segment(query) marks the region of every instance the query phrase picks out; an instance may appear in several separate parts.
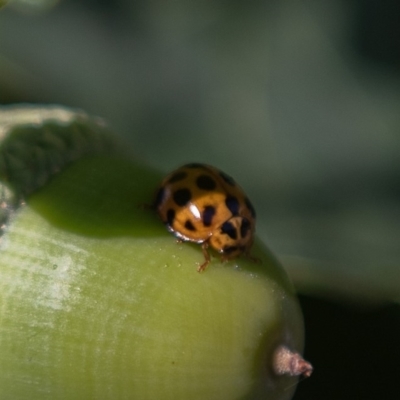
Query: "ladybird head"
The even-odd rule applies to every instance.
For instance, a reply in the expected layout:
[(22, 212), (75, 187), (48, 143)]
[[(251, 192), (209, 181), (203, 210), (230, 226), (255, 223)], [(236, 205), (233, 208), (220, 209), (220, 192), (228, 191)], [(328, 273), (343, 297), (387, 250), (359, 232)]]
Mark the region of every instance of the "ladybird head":
[(217, 251), (222, 254), (227, 258), (233, 258), (249, 250), (253, 241), (254, 226), (252, 224), (247, 218), (239, 216), (233, 216), (233, 217), (224, 222), (220, 227), (214, 230), (209, 240), (210, 245)]

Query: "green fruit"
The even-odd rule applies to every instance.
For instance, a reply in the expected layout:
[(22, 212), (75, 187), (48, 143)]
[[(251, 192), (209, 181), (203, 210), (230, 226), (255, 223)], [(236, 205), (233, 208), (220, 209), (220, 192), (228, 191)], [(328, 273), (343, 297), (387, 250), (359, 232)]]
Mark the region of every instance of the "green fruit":
[[(292, 287), (282, 269), (264, 246), (257, 242), (252, 253), (261, 259), (260, 265), (244, 258), (222, 263), (215, 257), (204, 274), (196, 272), (197, 265), (203, 260), (200, 246), (188, 243), (177, 244), (173, 236), (168, 233), (153, 211), (143, 206), (151, 203), (154, 190), (162, 176), (157, 172), (123, 155), (118, 146), (100, 146), (97, 152), (80, 151), (78, 156), (70, 157), (80, 140), (75, 141), (61, 156), (51, 152), (54, 168), (47, 174), (39, 168), (49, 151), (48, 142), (43, 141), (43, 131), (48, 137), (64, 140), (71, 126), (77, 127), (75, 120), (59, 125), (45, 118), (32, 132), (32, 125), (9, 129), (0, 149), (0, 175), (7, 185), (3, 187), (3, 222), (7, 225), (0, 243), (0, 400), (89, 399), (188, 400), (291, 399), (297, 377), (290, 375), (307, 374), (311, 368), (295, 371), (285, 367), (285, 356), (302, 351), (303, 335), (302, 316)], [(21, 172), (32, 159), (31, 149), (36, 146), (45, 152), (33, 162), (33, 175), (29, 179), (21, 178), (21, 173), (13, 175), (15, 163)], [(91, 119), (82, 119), (78, 126), (91, 132), (89, 142), (101, 143), (107, 135), (99, 131)], [(13, 161), (9, 160), (11, 145), (30, 139), (18, 162), (19, 151), (14, 148)], [(16, 207), (17, 201), (23, 197), (26, 204)], [(33, 135), (40, 139), (36, 145), (32, 146)], [(40, 174), (42, 184), (34, 180)]]

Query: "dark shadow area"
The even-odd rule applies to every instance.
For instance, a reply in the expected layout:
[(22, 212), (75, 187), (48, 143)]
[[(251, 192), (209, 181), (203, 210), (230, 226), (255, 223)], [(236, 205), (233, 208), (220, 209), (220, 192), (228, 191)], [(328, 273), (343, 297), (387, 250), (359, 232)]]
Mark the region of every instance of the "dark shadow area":
[(398, 398), (400, 317), (400, 306), (395, 304), (373, 309), (359, 308), (349, 305), (337, 304), (324, 300), (301, 295), (300, 299), (305, 319), (306, 339), (305, 358), (312, 362), (314, 369), (313, 375), (299, 384), (293, 400), (312, 399), (337, 400), (352, 400), (356, 399), (371, 400), (393, 399)]

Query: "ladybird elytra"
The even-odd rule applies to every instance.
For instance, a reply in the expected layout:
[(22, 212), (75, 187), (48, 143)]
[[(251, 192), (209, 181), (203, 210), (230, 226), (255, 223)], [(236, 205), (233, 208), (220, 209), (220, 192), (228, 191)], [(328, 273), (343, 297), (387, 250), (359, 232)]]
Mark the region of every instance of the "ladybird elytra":
[(248, 255), (254, 239), (256, 213), (251, 202), (237, 183), (228, 175), (214, 167), (205, 164), (194, 163), (184, 165), (167, 175), (163, 180), (157, 192), (154, 204), (156, 210), (169, 231), (182, 241), (188, 241), (201, 244), (205, 260), (197, 269), (202, 272), (210, 262), (209, 246), (222, 255), (222, 260), (228, 260), (243, 254)]

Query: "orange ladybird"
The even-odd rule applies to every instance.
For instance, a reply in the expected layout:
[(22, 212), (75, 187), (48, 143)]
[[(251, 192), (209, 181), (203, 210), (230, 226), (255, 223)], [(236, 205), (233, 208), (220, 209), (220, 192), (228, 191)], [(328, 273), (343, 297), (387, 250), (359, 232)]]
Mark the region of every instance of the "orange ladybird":
[(206, 260), (199, 266), (198, 271), (203, 271), (211, 261), (207, 246), (210, 246), (222, 255), (223, 260), (232, 259), (244, 253), (248, 255), (254, 239), (256, 213), (250, 201), (243, 191), (230, 176), (214, 167), (203, 164), (193, 163), (182, 166), (165, 177), (161, 184), (156, 196), (155, 207), (166, 226), (178, 239), (202, 244), (203, 253)]

